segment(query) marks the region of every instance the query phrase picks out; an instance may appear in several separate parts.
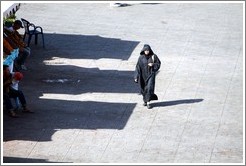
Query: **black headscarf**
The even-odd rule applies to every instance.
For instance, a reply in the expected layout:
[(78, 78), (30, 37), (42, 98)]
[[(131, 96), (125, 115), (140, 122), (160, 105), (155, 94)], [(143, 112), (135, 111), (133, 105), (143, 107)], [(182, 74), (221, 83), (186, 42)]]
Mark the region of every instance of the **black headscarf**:
[(148, 44), (145, 44), (143, 48), (140, 53), (140, 55), (144, 55), (145, 54), (144, 51), (148, 50), (149, 52), (149, 54), (150, 56), (154, 54), (154, 53), (151, 48)]

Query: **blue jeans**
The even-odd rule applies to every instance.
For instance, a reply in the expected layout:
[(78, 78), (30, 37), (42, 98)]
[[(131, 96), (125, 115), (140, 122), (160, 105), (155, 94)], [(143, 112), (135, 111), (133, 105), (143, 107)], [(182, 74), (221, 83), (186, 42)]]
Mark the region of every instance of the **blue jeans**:
[(32, 50), (28, 47), (26, 47), (22, 49), (24, 50), (22, 51), (20, 51), (18, 57), (16, 59), (16, 63), (19, 65), (24, 65), (26, 60), (29, 55), (30, 57), (31, 51)]
[(8, 95), (9, 95), (9, 98), (18, 98), (22, 106), (22, 107), (26, 107), (26, 100), (24, 95), (22, 91), (21, 90), (17, 90), (13, 89), (10, 88)]

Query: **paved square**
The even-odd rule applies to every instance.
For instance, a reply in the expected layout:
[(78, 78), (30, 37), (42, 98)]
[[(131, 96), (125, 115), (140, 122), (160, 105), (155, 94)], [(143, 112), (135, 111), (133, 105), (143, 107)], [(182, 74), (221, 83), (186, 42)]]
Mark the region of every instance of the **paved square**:
[[(113, 7), (106, 3), (23, 3), (16, 15), (18, 19), (23, 18), (43, 27), (45, 35), (45, 49), (42, 48), (41, 37), (37, 46), (32, 39), (31, 46), (32, 52), (27, 62), (28, 71), (24, 71), (24, 79), (20, 85), (26, 97), (30, 107), (36, 114), (21, 114), (21, 118), (13, 119), (4, 114), (3, 121), (3, 163), (54, 163), (157, 163), (244, 163), (244, 89), (243, 72), (244, 67), (243, 28), (243, 3), (133, 3), (124, 7)], [(141, 49), (146, 42), (161, 59), (162, 65), (156, 79), (156, 93), (160, 99), (153, 103), (154, 108), (149, 110), (142, 106), (142, 98), (139, 94), (139, 88), (133, 81), (133, 72)]]

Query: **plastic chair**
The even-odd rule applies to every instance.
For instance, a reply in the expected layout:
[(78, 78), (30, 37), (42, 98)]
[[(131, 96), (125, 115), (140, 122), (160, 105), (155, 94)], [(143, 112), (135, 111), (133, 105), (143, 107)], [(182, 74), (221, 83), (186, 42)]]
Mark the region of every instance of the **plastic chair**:
[(40, 34), (42, 35), (43, 47), (43, 48), (45, 47), (44, 42), (44, 36), (42, 27), (38, 26), (36, 26), (32, 23), (31, 23), (25, 19), (21, 18), (21, 20), (23, 23), (25, 30), (24, 36), (23, 39), (24, 41), (27, 34), (28, 36), (28, 47), (30, 44), (30, 42), (33, 35), (35, 35), (35, 45), (37, 45), (38, 37), (39, 33)]

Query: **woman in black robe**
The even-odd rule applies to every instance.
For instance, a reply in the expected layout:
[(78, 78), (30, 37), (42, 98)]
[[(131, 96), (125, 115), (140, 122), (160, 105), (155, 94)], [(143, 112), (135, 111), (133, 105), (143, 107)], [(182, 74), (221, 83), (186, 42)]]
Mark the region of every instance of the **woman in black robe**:
[(154, 53), (149, 45), (145, 44), (142, 50), (141, 50), (139, 58), (137, 63), (136, 66), (134, 78), (134, 80), (137, 84), (139, 82), (141, 90), (141, 94), (143, 95), (144, 106), (146, 106), (150, 109), (151, 108), (150, 103), (151, 100), (158, 100), (158, 98), (156, 94), (154, 93), (155, 85), (155, 81), (156, 73), (159, 69), (161, 65), (161, 63), (157, 55), (155, 54)]

